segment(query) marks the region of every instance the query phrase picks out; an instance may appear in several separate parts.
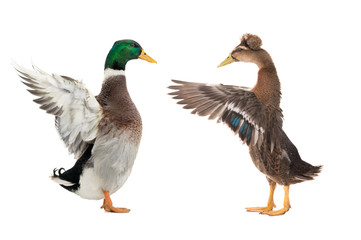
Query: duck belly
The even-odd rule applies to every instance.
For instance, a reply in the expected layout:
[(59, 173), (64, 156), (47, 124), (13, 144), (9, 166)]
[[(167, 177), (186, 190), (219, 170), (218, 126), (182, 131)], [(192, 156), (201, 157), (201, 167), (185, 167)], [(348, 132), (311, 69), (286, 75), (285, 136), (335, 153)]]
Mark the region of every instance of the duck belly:
[[(272, 161), (265, 159), (263, 159), (263, 155), (261, 151), (255, 146), (253, 146), (249, 148), (250, 152), (250, 155), (254, 164), (258, 170), (264, 174), (269, 179), (276, 183), (281, 185), (285, 185), (283, 173), (280, 172), (281, 169), (279, 167), (279, 161)], [(276, 154), (275, 152), (272, 154)]]
[(283, 149), (281, 149), (281, 153), (277, 152), (276, 148), (272, 153), (265, 154), (271, 158), (269, 159), (263, 159), (263, 155), (261, 151), (256, 147), (251, 146), (250, 149), (250, 154), (253, 162), (257, 169), (265, 175), (270, 180), (280, 185), (288, 185), (293, 183), (290, 178), (290, 168), (291, 160), (289, 157), (287, 152)]
[(80, 187), (77, 193), (80, 196), (87, 199), (100, 199), (104, 198), (103, 191), (108, 191), (112, 194), (121, 188), (128, 178), (130, 174), (137, 154), (140, 141), (140, 138), (134, 138), (134, 134), (130, 131), (123, 131), (121, 135), (116, 136), (109, 134), (97, 138), (94, 144), (91, 158), (89, 162), (91, 163), (89, 167), (84, 169), (82, 174), (80, 177)]
[(268, 172), (266, 167), (262, 158), (261, 152), (259, 150), (256, 146), (252, 146), (250, 147), (249, 148), (249, 152), (252, 160), (257, 169), (261, 172), (266, 175), (268, 175), (267, 172)]
[(101, 186), (101, 181), (99, 177), (95, 174), (93, 166), (88, 168), (84, 168), (81, 176), (80, 177), (79, 184), (79, 188), (74, 192), (81, 197), (86, 199), (97, 200), (104, 198), (104, 197)]

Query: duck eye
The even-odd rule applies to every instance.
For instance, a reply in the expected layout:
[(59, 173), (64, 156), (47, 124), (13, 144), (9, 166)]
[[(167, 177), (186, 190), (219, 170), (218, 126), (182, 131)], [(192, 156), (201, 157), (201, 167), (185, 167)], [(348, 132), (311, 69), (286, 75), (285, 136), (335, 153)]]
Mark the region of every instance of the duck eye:
[(134, 47), (136, 47), (136, 45), (137, 44), (133, 43), (129, 46)]

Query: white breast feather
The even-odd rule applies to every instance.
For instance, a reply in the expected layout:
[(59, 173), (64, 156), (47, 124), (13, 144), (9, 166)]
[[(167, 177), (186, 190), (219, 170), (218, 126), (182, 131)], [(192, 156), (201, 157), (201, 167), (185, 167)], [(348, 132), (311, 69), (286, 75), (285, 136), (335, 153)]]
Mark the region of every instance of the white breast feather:
[(113, 133), (115, 134), (109, 133), (106, 135), (98, 137), (94, 145), (92, 159), (94, 162), (94, 170), (97, 175), (101, 180), (101, 184), (103, 189), (107, 190), (112, 193), (118, 190), (125, 182), (130, 174), (132, 168), (137, 154), (139, 145), (139, 141), (131, 141), (132, 137), (132, 132), (123, 131), (120, 135), (116, 136), (116, 132)]

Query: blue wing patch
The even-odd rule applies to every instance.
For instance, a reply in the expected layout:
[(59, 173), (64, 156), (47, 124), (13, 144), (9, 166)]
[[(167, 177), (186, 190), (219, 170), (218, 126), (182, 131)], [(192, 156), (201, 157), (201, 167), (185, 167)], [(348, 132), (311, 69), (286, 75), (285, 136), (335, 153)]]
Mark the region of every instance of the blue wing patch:
[(239, 127), (240, 123), (243, 118), (244, 117), (240, 114), (233, 111), (228, 110), (223, 114), (222, 119), (222, 121), (227, 123), (227, 124), (233, 131), (237, 131), (237, 130)]
[[(254, 131), (254, 126), (246, 120), (244, 119), (243, 115), (228, 109), (223, 113), (222, 117), (222, 121), (226, 123), (234, 132), (238, 132), (239, 137), (245, 142), (249, 145), (251, 141), (252, 135), (253, 129)], [(242, 124), (239, 123), (243, 122), (242, 123)]]
[[(254, 129), (254, 127), (249, 121), (245, 120), (241, 113), (240, 114), (229, 109), (228, 109), (223, 113), (222, 117), (222, 121), (226, 123), (234, 132), (238, 132), (238, 134), (242, 141), (247, 143), (247, 145), (249, 145), (252, 139), (252, 133)], [(242, 123), (242, 124), (239, 123), (243, 122)]]

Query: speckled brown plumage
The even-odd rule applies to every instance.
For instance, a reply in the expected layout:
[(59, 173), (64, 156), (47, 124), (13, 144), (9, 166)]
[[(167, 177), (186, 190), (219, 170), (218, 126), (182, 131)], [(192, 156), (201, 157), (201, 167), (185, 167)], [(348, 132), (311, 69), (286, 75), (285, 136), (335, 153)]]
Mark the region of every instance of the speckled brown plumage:
[(256, 35), (251, 34), (247, 33), (243, 35), (241, 39), (241, 45), (247, 46), (248, 47), (253, 50), (259, 50), (261, 48), (262, 44), (262, 40)]
[[(103, 114), (103, 118), (102, 120), (116, 125), (116, 128), (121, 131), (125, 129), (132, 130), (133, 133), (132, 138), (138, 139), (137, 141), (139, 142), (142, 132), (142, 122), (141, 117), (128, 92), (126, 84), (126, 79), (124, 75), (117, 75), (104, 80), (101, 91), (96, 97), (99, 103), (102, 107)], [(103, 125), (108, 125), (108, 123)]]
[[(312, 166), (301, 159), (297, 149), (289, 139), (282, 128), (283, 118), (282, 111), (280, 107), (281, 93), (281, 87), (275, 66), (269, 53), (261, 48), (262, 41), (257, 35), (246, 34), (241, 38), (241, 42), (220, 65), (221, 66), (238, 61), (255, 63), (259, 67), (257, 83), (252, 89), (221, 84), (217, 85), (179, 81), (173, 81), (178, 84), (169, 87), (175, 91), (170, 94), (176, 99), (181, 99), (178, 104), (185, 104), (184, 109), (195, 109), (191, 112), (203, 116), (208, 115), (210, 119), (218, 118), (218, 122), (222, 122), (228, 125), (232, 131), (236, 132), (244, 143), (249, 146), (250, 155), (256, 167), (265, 175), (271, 186), (271, 194), (266, 208), (250, 208), (246, 210), (272, 215), (281, 215), (288, 211), (290, 207), (288, 196), (289, 185), (312, 179), (320, 172), (321, 166)], [(285, 205), (283, 209), (276, 211), (270, 211), (274, 208), (273, 193), (276, 183), (285, 186)]]

